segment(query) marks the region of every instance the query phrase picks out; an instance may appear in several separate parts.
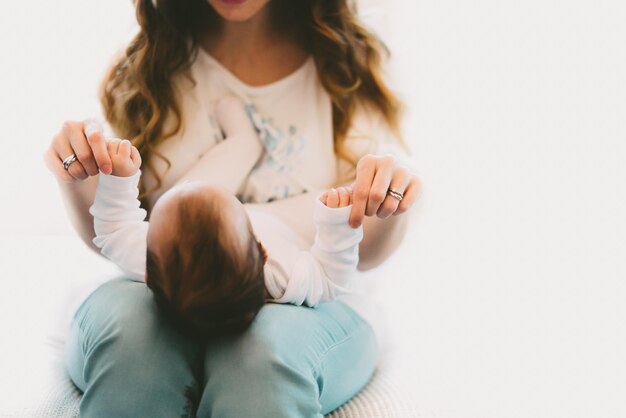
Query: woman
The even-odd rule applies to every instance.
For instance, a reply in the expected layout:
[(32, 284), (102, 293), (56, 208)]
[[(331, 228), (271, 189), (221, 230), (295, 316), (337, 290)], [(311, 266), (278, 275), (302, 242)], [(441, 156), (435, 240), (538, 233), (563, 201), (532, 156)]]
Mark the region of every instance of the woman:
[[(233, 0), (135, 0), (140, 31), (103, 80), (101, 100), (107, 120), (116, 136), (129, 138), (140, 151), (144, 165), (141, 187), (142, 203), (148, 213), (160, 195), (175, 184), (202, 173), (203, 153), (222, 139), (211, 115), (215, 101), (226, 94), (235, 94), (248, 103), (250, 113), (270, 153), (249, 168), (248, 181), (239, 196), (241, 200), (281, 214), (285, 222), (311, 242), (310, 212), (317, 190), (353, 183), (354, 197), (350, 226), (363, 225), (364, 237), (360, 247), (360, 271), (379, 265), (397, 247), (406, 227), (404, 213), (412, 206), (420, 191), (419, 181), (396, 156), (381, 151), (394, 149), (392, 139), (398, 129), (399, 103), (380, 79), (381, 44), (360, 25), (347, 1)], [(340, 406), (367, 384), (377, 362), (377, 344), (372, 319), (356, 313), (357, 307), (335, 300), (312, 309), (289, 305), (269, 304), (262, 308), (252, 326), (242, 334), (212, 341), (205, 347), (183, 337), (163, 322), (148, 288), (127, 280), (113, 280), (97, 288), (76, 311), (67, 343), (67, 367), (72, 379), (83, 392), (80, 415), (90, 416), (318, 417)], [(89, 214), (99, 173), (111, 173), (103, 130), (85, 122), (68, 121), (54, 138), (45, 158), (48, 166), (57, 177), (73, 223), (84, 242), (93, 248), (93, 217)]]

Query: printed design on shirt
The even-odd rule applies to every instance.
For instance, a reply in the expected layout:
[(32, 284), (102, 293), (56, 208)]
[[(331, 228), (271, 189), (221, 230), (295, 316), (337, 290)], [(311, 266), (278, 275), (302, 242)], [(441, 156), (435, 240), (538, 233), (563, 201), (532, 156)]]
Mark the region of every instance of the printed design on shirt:
[(281, 130), (272, 125), (268, 119), (259, 114), (254, 104), (246, 104), (246, 110), (265, 148), (264, 154), (251, 171), (243, 190), (238, 198), (243, 202), (263, 203), (298, 195), (307, 191), (305, 186), (298, 179), (297, 170), (303, 159), (303, 151), (307, 140), (300, 134), (295, 126), (289, 125), (287, 135)]

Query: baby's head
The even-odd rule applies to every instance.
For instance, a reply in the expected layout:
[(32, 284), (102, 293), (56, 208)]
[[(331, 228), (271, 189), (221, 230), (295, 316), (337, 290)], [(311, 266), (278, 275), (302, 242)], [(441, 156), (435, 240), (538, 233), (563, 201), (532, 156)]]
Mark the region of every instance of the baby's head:
[(265, 302), (264, 266), (266, 255), (262, 246), (255, 236), (250, 221), (242, 204), (226, 190), (203, 182), (189, 182), (171, 189), (158, 200), (151, 212), (147, 241), (146, 282), (166, 316), (184, 333), (202, 338), (209, 335), (234, 333), (245, 329), (253, 320)]

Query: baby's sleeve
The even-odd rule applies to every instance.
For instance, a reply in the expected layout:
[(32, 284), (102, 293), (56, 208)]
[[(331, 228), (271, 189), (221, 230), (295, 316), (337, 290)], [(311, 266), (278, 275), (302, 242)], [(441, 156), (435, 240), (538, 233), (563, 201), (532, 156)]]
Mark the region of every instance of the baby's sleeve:
[(94, 216), (94, 228), (96, 235), (93, 241), (96, 246), (101, 249), (101, 253), (117, 265), (134, 280), (144, 282), (145, 273), (148, 223), (145, 219), (147, 212), (141, 208), (138, 198), (138, 184), (141, 173), (139, 169), (135, 175), (128, 177), (122, 177), (100, 174), (94, 202), (88, 211)]
[(329, 208), (316, 198), (314, 218), (317, 229), (313, 245), (308, 251), (299, 251), (288, 274), (285, 278), (286, 269), (274, 269), (269, 273), (273, 276), (272, 285), (267, 287), (275, 302), (299, 305), (315, 306), (321, 302), (335, 299), (338, 295), (349, 292), (351, 279), (355, 274), (359, 258), (358, 250), (359, 244), (363, 237), (363, 226), (353, 229), (348, 222), (352, 205), (340, 208)]

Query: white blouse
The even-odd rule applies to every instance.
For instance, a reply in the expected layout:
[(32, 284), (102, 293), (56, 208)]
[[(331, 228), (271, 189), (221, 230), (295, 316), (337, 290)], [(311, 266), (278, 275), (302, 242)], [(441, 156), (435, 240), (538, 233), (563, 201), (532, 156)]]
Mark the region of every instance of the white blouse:
[[(331, 100), (318, 78), (314, 59), (311, 55), (297, 70), (277, 81), (263, 86), (249, 86), (238, 79), (200, 47), (190, 71), (197, 84), (192, 84), (184, 75), (178, 75), (173, 83), (178, 92), (183, 120), (181, 131), (155, 148), (172, 163), (168, 171), (166, 162), (155, 155), (151, 162), (162, 175), (162, 186), (149, 196), (151, 205), (167, 190), (200, 158), (212, 147), (224, 139), (215, 119), (215, 102), (227, 95), (235, 95), (245, 103), (252, 118), (264, 141), (267, 152), (250, 174), (247, 182), (237, 194), (243, 203), (264, 203), (296, 196), (313, 189), (325, 189), (335, 186), (338, 176), (349, 175), (353, 168), (335, 155), (334, 149)], [(345, 140), (346, 149), (358, 158), (368, 153), (392, 153), (409, 165), (408, 155), (384, 124), (380, 115), (360, 107)], [(144, 181), (148, 191), (156, 184), (156, 178), (144, 169)], [(166, 127), (173, 121), (167, 118)]]

